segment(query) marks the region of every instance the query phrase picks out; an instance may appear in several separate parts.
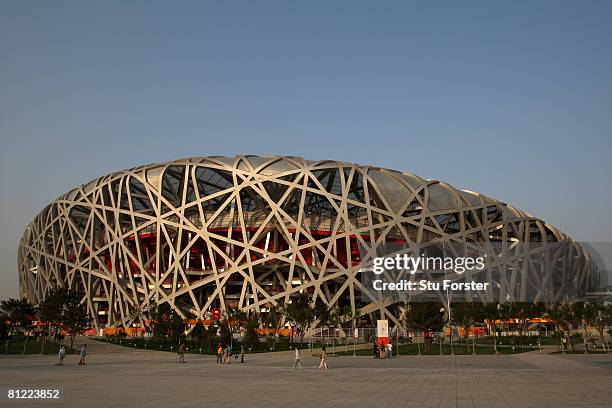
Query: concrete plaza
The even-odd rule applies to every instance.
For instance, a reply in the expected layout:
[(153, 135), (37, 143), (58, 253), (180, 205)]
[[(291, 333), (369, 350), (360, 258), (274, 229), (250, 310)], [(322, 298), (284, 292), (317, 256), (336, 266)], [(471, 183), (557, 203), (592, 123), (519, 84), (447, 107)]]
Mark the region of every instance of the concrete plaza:
[(289, 352), (247, 355), (245, 364), (216, 365), (214, 356), (186, 355), (187, 364), (178, 364), (175, 353), (139, 350), (87, 340), (90, 354), (87, 366), (78, 366), (78, 356), (68, 355), (62, 368), (54, 366), (56, 357), (36, 355), (0, 355), (0, 386), (5, 394), (7, 388), (63, 388), (63, 398), (57, 401), (43, 400), (7, 400), (5, 395), (0, 396), (0, 405), (4, 407), (35, 407), (58, 406), (91, 407), (218, 407), (223, 406), (246, 407), (338, 407), (608, 407), (612, 406), (612, 355), (543, 355), (536, 353), (499, 356), (403, 356), (389, 360), (377, 360), (367, 357), (330, 357), (328, 371), (317, 370), (318, 359), (303, 352), (303, 371), (292, 371), (293, 354)]

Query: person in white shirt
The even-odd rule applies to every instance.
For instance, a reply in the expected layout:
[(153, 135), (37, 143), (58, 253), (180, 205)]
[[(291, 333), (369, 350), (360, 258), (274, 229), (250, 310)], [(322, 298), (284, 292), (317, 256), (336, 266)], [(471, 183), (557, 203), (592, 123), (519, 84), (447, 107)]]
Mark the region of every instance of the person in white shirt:
[(295, 357), (294, 362), (293, 369), (302, 369), (302, 367), (299, 349), (298, 347), (295, 347)]
[(388, 354), (388, 358), (391, 358), (392, 356), (392, 351), (393, 347), (390, 341), (387, 345)]
[(54, 364), (57, 366), (64, 366), (63, 361), (66, 354), (66, 351), (64, 346), (61, 346), (61, 347), (58, 353), (58, 363)]

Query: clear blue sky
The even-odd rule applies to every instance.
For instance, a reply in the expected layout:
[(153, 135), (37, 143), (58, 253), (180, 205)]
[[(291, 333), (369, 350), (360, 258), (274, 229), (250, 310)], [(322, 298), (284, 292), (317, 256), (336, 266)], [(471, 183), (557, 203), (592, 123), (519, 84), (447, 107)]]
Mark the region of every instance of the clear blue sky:
[(186, 2), (116, 2), (8, 1), (0, 1), (0, 298), (17, 295), (16, 246), (25, 226), (47, 203), (74, 186), (110, 172), (150, 162), (205, 155), (266, 154), (298, 155), (310, 159), (334, 159), (382, 166), (435, 178), (509, 202), (555, 225), (578, 240), (612, 242), (612, 157), (612, 1), (440, 2), (300, 2)]

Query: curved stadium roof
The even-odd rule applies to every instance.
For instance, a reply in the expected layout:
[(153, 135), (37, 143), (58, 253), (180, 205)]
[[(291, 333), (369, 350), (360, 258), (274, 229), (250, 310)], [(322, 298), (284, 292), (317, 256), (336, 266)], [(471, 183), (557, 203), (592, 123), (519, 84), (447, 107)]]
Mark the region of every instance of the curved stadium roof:
[(392, 245), (407, 253), (418, 253), (441, 242), (452, 243), (459, 252), (486, 255), (493, 261), (480, 275), (495, 283), (487, 293), (473, 296), (479, 300), (556, 300), (578, 295), (598, 285), (598, 270), (584, 249), (556, 228), (520, 210), (478, 193), (456, 189), (446, 183), (392, 170), (335, 161), (308, 161), (298, 157), (192, 157), (162, 164), (150, 164), (106, 175), (76, 188), (56, 199), (35, 217), (22, 236), (18, 257), (21, 292), (36, 304), (56, 285), (81, 289), (97, 328), (131, 322), (135, 309), (147, 310), (150, 303), (168, 303), (185, 318), (205, 319), (212, 308), (238, 307), (246, 310), (265, 311), (267, 307), (306, 292), (314, 302), (321, 302), (330, 307), (350, 307), (353, 313), (374, 319), (381, 314), (397, 322), (397, 309), (393, 301), (373, 291), (364, 278), (372, 259), (384, 245)]

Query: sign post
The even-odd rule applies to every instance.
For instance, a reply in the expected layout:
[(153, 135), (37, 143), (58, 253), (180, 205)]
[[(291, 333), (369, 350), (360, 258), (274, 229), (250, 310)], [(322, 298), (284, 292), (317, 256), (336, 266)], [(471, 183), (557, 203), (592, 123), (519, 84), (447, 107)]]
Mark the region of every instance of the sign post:
[(377, 335), (378, 341), (377, 341), (379, 346), (383, 345), (387, 345), (389, 341), (388, 320), (384, 319), (385, 320), (377, 320)]
[(388, 320), (384, 319), (385, 320), (377, 320), (377, 342), (380, 352), (380, 358), (386, 358), (387, 344), (389, 343), (389, 339)]

